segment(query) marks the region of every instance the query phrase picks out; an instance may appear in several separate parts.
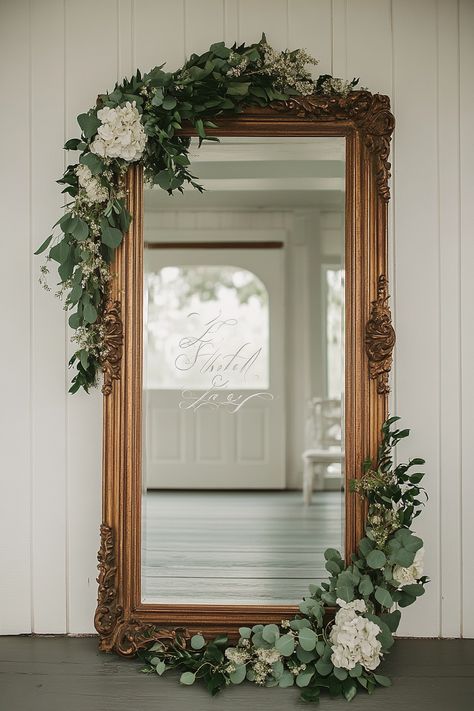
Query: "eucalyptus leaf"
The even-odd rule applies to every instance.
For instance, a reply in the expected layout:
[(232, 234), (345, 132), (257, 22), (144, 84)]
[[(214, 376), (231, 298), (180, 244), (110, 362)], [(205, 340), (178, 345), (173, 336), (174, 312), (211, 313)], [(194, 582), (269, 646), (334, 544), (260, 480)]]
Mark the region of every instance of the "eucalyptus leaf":
[(166, 670), (166, 666), (165, 662), (160, 660), (156, 663), (155, 668), (156, 673), (161, 676), (165, 671)]
[(301, 688), (307, 687), (311, 681), (314, 675), (314, 668), (307, 668), (306, 670), (302, 671), (297, 675), (296, 680), (296, 685)]
[(369, 575), (363, 575), (359, 583), (358, 588), (360, 593), (364, 596), (368, 596), (372, 594), (374, 590), (373, 584)]
[(101, 232), (101, 239), (102, 243), (109, 247), (114, 249), (118, 247), (122, 241), (123, 235), (119, 229), (111, 227), (106, 219), (107, 218), (101, 218), (100, 222)]
[(245, 664), (243, 664), (236, 667), (234, 671), (230, 673), (229, 677), (232, 683), (237, 685), (243, 682), (246, 678), (247, 668)]
[(88, 237), (89, 233), (89, 227), (87, 223), (81, 218), (76, 218), (73, 223), (71, 229), (71, 233), (79, 242), (84, 241)]
[(248, 627), (240, 627), (239, 630), (240, 637), (244, 639), (250, 639), (252, 633), (252, 629)]
[(197, 634), (192, 636), (190, 641), (191, 647), (194, 650), (198, 650), (202, 649), (205, 645), (206, 643), (204, 638), (201, 634)]
[(277, 625), (273, 624), (268, 624), (270, 625), (265, 625), (262, 631), (262, 636), (265, 641), (269, 643), (274, 644), (279, 636), (279, 629)]
[(294, 675), (289, 671), (285, 670), (281, 676), (278, 682), (278, 685), (282, 688), (287, 688), (293, 686), (295, 681)]
[(104, 169), (104, 164), (100, 157), (94, 153), (88, 152), (80, 157), (79, 162), (87, 167), (91, 172), (93, 176), (100, 174)]
[(390, 608), (393, 604), (393, 600), (391, 595), (389, 591), (385, 588), (381, 586), (378, 586), (375, 591), (375, 598), (383, 607)]
[(45, 251), (49, 246), (53, 238), (53, 234), (51, 234), (41, 245), (33, 254), (38, 255)]
[(378, 549), (374, 549), (367, 555), (366, 560), (367, 558), (367, 563), (370, 567), (374, 569), (378, 569), (383, 568), (386, 562), (386, 557), (384, 553)]
[(84, 305), (83, 313), (83, 317), (85, 322), (91, 324), (96, 321), (98, 316), (97, 311), (94, 305), (88, 301)]
[(288, 657), (293, 653), (295, 646), (295, 640), (292, 634), (285, 634), (277, 639), (275, 643), (275, 647), (283, 656)]
[(391, 680), (387, 677), (382, 675), (374, 674), (374, 678), (378, 684), (382, 686), (387, 687), (391, 686)]
[(82, 113), (77, 118), (78, 123), (82, 130), (85, 137), (88, 139), (92, 138), (101, 124), (101, 122), (96, 115), (89, 113)]
[(180, 683), (184, 685), (192, 685), (195, 681), (196, 678), (194, 673), (190, 672), (185, 672), (181, 674), (180, 679)]
[(311, 651), (315, 649), (318, 638), (317, 634), (311, 629), (307, 628), (304, 628), (299, 631), (298, 636), (298, 640), (303, 650), (307, 651)]
[(316, 663), (316, 671), (322, 676), (326, 676), (330, 674), (333, 670), (333, 664), (329, 662), (324, 661), (323, 659), (319, 659)]

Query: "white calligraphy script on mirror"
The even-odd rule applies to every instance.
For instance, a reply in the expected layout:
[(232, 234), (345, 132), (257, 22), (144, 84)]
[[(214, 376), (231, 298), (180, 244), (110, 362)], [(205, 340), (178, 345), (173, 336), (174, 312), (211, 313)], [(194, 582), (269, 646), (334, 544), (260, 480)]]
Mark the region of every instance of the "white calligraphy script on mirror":
[(329, 546), (343, 551), (344, 505), (343, 474), (345, 138), (227, 138), (192, 150), (192, 171), (206, 191), (202, 194), (187, 188), (182, 195), (170, 196), (161, 190), (145, 188), (144, 333), (142, 596), (145, 602), (232, 604), (296, 604), (307, 584), (327, 577), (323, 552)]

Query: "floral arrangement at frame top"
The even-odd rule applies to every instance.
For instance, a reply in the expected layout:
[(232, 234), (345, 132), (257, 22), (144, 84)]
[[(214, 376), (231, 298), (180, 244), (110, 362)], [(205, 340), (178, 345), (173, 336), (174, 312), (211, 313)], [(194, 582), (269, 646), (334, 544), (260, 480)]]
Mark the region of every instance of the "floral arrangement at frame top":
[[(359, 80), (346, 81), (323, 74), (314, 82), (307, 67), (318, 63), (304, 50), (276, 52), (263, 37), (257, 44), (228, 47), (220, 41), (202, 55), (193, 54), (183, 67), (172, 73), (158, 67), (116, 85), (113, 91), (99, 96), (95, 107), (77, 117), (82, 136), (66, 141), (65, 150), (80, 152), (78, 161), (69, 165), (59, 182), (72, 201), (36, 254), (47, 252), (47, 263), (42, 267), (41, 281), (47, 290), (50, 262), (58, 263), (59, 296), (63, 297), (77, 349), (69, 363), (76, 368), (70, 392), (94, 386), (110, 355), (106, 334), (107, 303), (114, 256), (134, 217), (127, 210), (125, 176), (131, 164), (142, 163), (146, 180), (171, 193), (187, 183), (201, 192), (202, 188), (190, 171), (188, 152), (191, 138), (179, 134), (184, 120), (194, 126), (200, 142), (218, 140), (208, 133), (216, 126), (212, 119), (225, 112), (234, 113), (249, 105), (278, 107), (283, 102), (298, 101), (311, 110), (322, 96), (335, 112), (355, 115), (374, 97), (368, 92), (355, 90)], [(379, 665), (392, 646), (400, 618), (398, 607), (410, 606), (423, 592), (428, 579), (423, 574), (423, 542), (410, 529), (422, 506), (421, 472), (412, 472), (412, 468), (425, 463), (420, 458), (395, 466), (391, 451), (409, 432), (393, 427), (398, 418), (390, 418), (384, 425), (376, 462), (367, 462), (363, 477), (353, 483), (353, 492), (367, 500), (366, 533), (347, 566), (335, 548), (325, 552), (328, 581), (311, 588), (293, 619), (274, 624), (241, 628), (238, 643), (231, 647), (225, 635), (208, 642), (202, 636), (176, 632), (172, 640), (153, 642), (141, 653), (148, 672), (160, 675), (169, 669), (181, 669), (181, 684), (203, 681), (212, 695), (230, 684), (240, 684), (246, 679), (262, 686), (300, 687), (303, 700), (317, 702), (322, 688), (351, 700), (359, 690), (373, 691), (377, 685), (389, 686), (389, 678), (378, 673)], [(335, 618), (328, 622), (326, 608), (336, 608)]]

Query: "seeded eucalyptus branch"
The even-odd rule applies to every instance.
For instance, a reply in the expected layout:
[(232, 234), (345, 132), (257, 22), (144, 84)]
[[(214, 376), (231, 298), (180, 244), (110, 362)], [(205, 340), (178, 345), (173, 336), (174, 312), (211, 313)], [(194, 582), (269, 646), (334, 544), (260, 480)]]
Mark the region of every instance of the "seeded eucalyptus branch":
[[(328, 580), (318, 585), (311, 585), (308, 594), (299, 605), (299, 615), (279, 623), (240, 628), (240, 638), (235, 646), (230, 646), (225, 635), (207, 642), (201, 634), (194, 635), (189, 641), (179, 636), (173, 644), (157, 642), (139, 655), (147, 663), (144, 672), (161, 675), (169, 670), (179, 670), (181, 684), (203, 683), (212, 695), (231, 685), (249, 681), (261, 686), (300, 687), (303, 701), (318, 702), (322, 690), (351, 701), (361, 689), (371, 694), (377, 686), (390, 686), (390, 679), (378, 672), (378, 667), (393, 645), (401, 614), (394, 606), (407, 607), (423, 594), (428, 578), (422, 574), (422, 541), (409, 527), (421, 510), (423, 489), (419, 485), (424, 475), (420, 472), (411, 473), (412, 468), (425, 463), (419, 458), (394, 466), (393, 450), (410, 432), (393, 427), (399, 418), (391, 417), (382, 426), (382, 437), (376, 461), (365, 463), (363, 477), (353, 482), (352, 491), (368, 500), (368, 516), (365, 536), (347, 565), (338, 551), (329, 547), (325, 553)], [(336, 608), (335, 618), (331, 621), (328, 608)]]
[(69, 363), (77, 369), (69, 391), (86, 390), (96, 384), (97, 377), (108, 354), (102, 321), (112, 275), (110, 264), (133, 218), (127, 210), (124, 178), (130, 165), (138, 162), (143, 165), (146, 181), (171, 193), (187, 184), (200, 191), (202, 187), (190, 171), (189, 149), (190, 138), (175, 135), (185, 121), (193, 125), (200, 142), (219, 140), (208, 133), (217, 126), (212, 119), (224, 113), (238, 113), (244, 105), (266, 106), (273, 101), (314, 93), (348, 96), (358, 81), (347, 82), (324, 74), (314, 83), (306, 66), (318, 64), (305, 50), (278, 52), (271, 48), (264, 35), (258, 43), (228, 47), (222, 42), (215, 43), (202, 55), (192, 54), (183, 67), (174, 72), (166, 72), (162, 65), (143, 75), (139, 71), (129, 79), (125, 78), (112, 92), (100, 95), (95, 106), (77, 117), (81, 135), (66, 142), (65, 150), (79, 152), (78, 162), (69, 164), (59, 183), (64, 186), (62, 193), (72, 199), (65, 205), (66, 211), (35, 254), (47, 253), (47, 262), (41, 269), (41, 282), (49, 290), (48, 275), (51, 262), (57, 262), (59, 281), (57, 296), (65, 296), (65, 309), (71, 312), (69, 322), (77, 348)]

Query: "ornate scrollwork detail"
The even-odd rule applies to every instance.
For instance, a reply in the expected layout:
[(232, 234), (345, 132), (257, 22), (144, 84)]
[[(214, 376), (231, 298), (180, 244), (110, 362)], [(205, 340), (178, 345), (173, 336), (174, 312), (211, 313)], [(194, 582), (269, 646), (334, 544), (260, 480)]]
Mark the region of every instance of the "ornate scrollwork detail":
[(148, 647), (154, 642), (161, 642), (166, 645), (175, 644), (185, 647), (187, 642), (191, 636), (188, 630), (184, 628), (164, 629), (158, 628), (154, 625), (134, 619), (124, 620), (118, 629), (115, 639), (114, 651), (123, 656), (134, 656), (140, 648)]
[(140, 648), (147, 647), (153, 642), (159, 641), (165, 644), (177, 643), (184, 647), (192, 635), (186, 628), (164, 629), (158, 628), (154, 625), (133, 618), (129, 619), (125, 617), (123, 608), (118, 603), (116, 555), (114, 537), (112, 528), (104, 523), (100, 528), (100, 546), (98, 554), (98, 601), (94, 619), (95, 627), (100, 637), (100, 642), (99, 646), (102, 651), (114, 651), (123, 656), (134, 656)]
[(362, 133), (365, 144), (374, 157), (376, 181), (379, 194), (384, 202), (388, 202), (390, 198), (388, 183), (390, 176), (390, 162), (388, 161), (391, 136), (396, 122), (390, 110), (390, 102), (387, 96), (371, 93), (367, 91), (355, 91), (346, 96), (334, 96), (314, 95), (298, 97), (294, 97), (286, 101), (271, 103), (272, 108), (278, 111), (291, 112), (300, 118), (313, 118), (321, 120), (352, 120)]
[(97, 579), (98, 585), (98, 600), (94, 620), (95, 628), (101, 637), (106, 637), (112, 634), (118, 620), (122, 613), (122, 609), (117, 603), (117, 597), (115, 551), (113, 531), (109, 526), (102, 524), (100, 528), (100, 547), (97, 557), (99, 574)]
[(123, 325), (121, 317), (121, 306), (120, 301), (116, 300), (108, 303), (101, 320), (104, 332), (103, 338), (104, 344), (104, 353), (101, 362), (104, 378), (102, 393), (108, 396), (112, 391), (112, 385), (114, 380), (120, 379), (122, 353), (123, 347)]
[(369, 373), (371, 379), (377, 379), (377, 393), (386, 394), (390, 391), (388, 380), (392, 362), (392, 354), (396, 339), (391, 320), (391, 313), (388, 303), (388, 284), (385, 274), (378, 277), (377, 298), (371, 302), (371, 310), (370, 317), (366, 325), (366, 333), (365, 337), (366, 349), (369, 360)]

